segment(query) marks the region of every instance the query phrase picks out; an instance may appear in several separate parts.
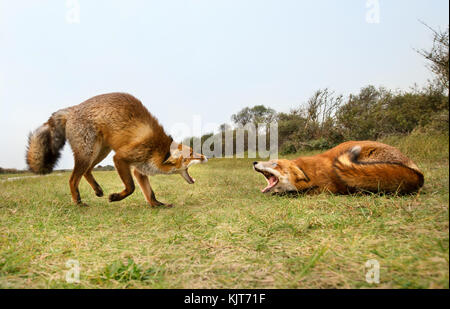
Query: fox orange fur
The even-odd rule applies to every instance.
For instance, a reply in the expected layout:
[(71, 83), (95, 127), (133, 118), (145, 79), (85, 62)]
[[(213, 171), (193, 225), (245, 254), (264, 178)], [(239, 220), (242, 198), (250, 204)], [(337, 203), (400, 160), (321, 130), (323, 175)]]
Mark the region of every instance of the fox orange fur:
[(309, 192), (314, 193), (326, 191), (333, 193), (347, 194), (359, 191), (380, 192), (391, 192), (403, 194), (415, 192), (423, 186), (424, 176), (415, 163), (408, 158), (396, 148), (382, 143), (371, 141), (349, 141), (323, 153), (314, 156), (298, 158), (294, 160), (275, 160), (264, 162), (254, 162), (254, 170), (261, 173), (267, 178), (268, 186), (261, 191), (265, 193), (270, 192), (276, 193), (287, 192)]
[(114, 193), (109, 196), (109, 201), (119, 201), (133, 193), (135, 188), (131, 169), (148, 203), (152, 206), (165, 205), (157, 200), (149, 182), (147, 175), (180, 173), (188, 183), (195, 183), (188, 173), (188, 167), (194, 164), (208, 161), (205, 156), (193, 152), (191, 148), (174, 142), (170, 136), (166, 135), (163, 128), (138, 99), (128, 94), (120, 93), (111, 93), (94, 97), (78, 105), (59, 110), (52, 115), (47, 122), (30, 134), (26, 158), (27, 163), (31, 171), (40, 174), (51, 173), (60, 155), (61, 150), (67, 138), (71, 146), (74, 156), (74, 168), (69, 183), (73, 202), (82, 204), (78, 186), (83, 175), (98, 196), (103, 196), (103, 191), (92, 175), (93, 168), (99, 163), (113, 150), (115, 151), (114, 162), (117, 172), (126, 187), (121, 193)]

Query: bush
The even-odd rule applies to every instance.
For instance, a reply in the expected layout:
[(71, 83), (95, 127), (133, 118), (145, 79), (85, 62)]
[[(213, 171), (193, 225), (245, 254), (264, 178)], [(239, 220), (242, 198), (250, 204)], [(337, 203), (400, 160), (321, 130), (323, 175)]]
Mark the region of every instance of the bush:
[(310, 144), (312, 149), (323, 150), (329, 149), (336, 145), (331, 144), (328, 140), (324, 138), (321, 138), (316, 140), (310, 141)]
[(289, 141), (286, 141), (281, 147), (280, 153), (284, 155), (289, 154), (296, 153), (297, 151), (297, 149), (293, 142)]

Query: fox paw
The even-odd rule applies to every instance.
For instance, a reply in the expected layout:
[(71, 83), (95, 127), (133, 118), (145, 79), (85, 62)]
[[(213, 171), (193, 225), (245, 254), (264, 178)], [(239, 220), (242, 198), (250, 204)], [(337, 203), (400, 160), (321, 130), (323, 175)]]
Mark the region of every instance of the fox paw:
[(167, 204), (157, 201), (153, 203), (152, 202), (151, 207), (157, 208), (155, 207), (170, 208), (171, 208), (175, 205), (171, 204)]
[(112, 193), (114, 194), (110, 194), (109, 197), (109, 202), (121, 201), (120, 200), (122, 199), (119, 193)]
[(99, 191), (95, 191), (95, 195), (98, 197), (102, 197), (104, 194), (102, 190), (97, 190)]

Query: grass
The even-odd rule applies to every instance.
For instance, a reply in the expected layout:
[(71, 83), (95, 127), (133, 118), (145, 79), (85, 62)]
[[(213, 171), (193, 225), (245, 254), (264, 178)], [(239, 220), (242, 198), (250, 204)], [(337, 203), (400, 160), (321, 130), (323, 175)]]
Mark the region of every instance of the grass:
[[(297, 197), (262, 195), (259, 189), (265, 185), (264, 178), (251, 170), (252, 159), (214, 159), (203, 165), (193, 167), (191, 173), (197, 180), (196, 185), (188, 185), (179, 175), (150, 177), (152, 185), (160, 201), (174, 203), (176, 207), (169, 209), (147, 207), (139, 189), (125, 200), (117, 203), (107, 203), (107, 197), (97, 198), (84, 179), (80, 187), (82, 198), (91, 207), (81, 208), (71, 205), (68, 184), (69, 173), (38, 178), (29, 178), (0, 183), (0, 288), (449, 288), (449, 171), (448, 136), (391, 137), (383, 141), (397, 146), (415, 161), (424, 172), (426, 183), (420, 194), (411, 196), (390, 196), (370, 195), (336, 196), (326, 194)], [(116, 172), (96, 172), (95, 176), (107, 194), (122, 190), (122, 184)], [(380, 284), (370, 284), (365, 281), (365, 262), (375, 258), (380, 264)], [(71, 259), (80, 261), (80, 283), (67, 283), (65, 277), (68, 270), (65, 263)]]

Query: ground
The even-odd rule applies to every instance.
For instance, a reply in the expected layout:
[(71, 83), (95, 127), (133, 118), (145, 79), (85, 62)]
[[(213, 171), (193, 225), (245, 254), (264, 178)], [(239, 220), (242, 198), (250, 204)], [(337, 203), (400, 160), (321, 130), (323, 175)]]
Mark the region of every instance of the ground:
[[(191, 174), (198, 182), (190, 186), (178, 175), (150, 177), (159, 201), (174, 203), (175, 207), (169, 209), (148, 207), (140, 190), (121, 202), (109, 203), (106, 195), (122, 190), (122, 184), (116, 172), (95, 172), (95, 176), (105, 191), (105, 197), (98, 198), (83, 179), (80, 188), (82, 199), (90, 206), (81, 208), (71, 204), (68, 183), (70, 173), (58, 173), (45, 177), (16, 179), (8, 182), (5, 176), (0, 177), (0, 288), (326, 288), (449, 288), (449, 173), (448, 136), (412, 136), (391, 138), (383, 140), (398, 147), (415, 161), (425, 174), (425, 186), (419, 194), (408, 196), (359, 195), (347, 196), (320, 195), (295, 197), (263, 195), (259, 190), (265, 186), (265, 178), (252, 170), (251, 159), (212, 159), (207, 164), (191, 167)], [(380, 283), (366, 283), (366, 261), (374, 259), (380, 264)], [(67, 260), (77, 260), (80, 268), (80, 283), (68, 283), (65, 278), (70, 268)]]

